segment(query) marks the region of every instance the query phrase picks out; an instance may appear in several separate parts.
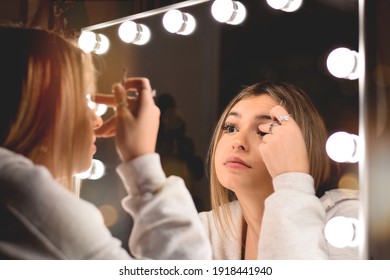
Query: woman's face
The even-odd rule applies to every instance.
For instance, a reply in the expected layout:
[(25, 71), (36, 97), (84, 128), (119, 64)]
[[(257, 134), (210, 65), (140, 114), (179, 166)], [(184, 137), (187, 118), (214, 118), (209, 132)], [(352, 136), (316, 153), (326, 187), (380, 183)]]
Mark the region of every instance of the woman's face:
[(224, 123), (222, 135), (216, 147), (215, 156), (215, 168), (218, 179), (222, 185), (236, 193), (244, 191), (252, 192), (265, 191), (269, 190), (260, 190), (258, 186), (266, 184), (271, 185), (271, 178), (260, 155), (259, 146), (263, 139), (258, 128), (260, 124), (268, 123), (272, 121), (270, 115), (270, 110), (278, 104), (273, 98), (266, 94), (256, 96), (250, 96), (240, 101), (232, 107)]

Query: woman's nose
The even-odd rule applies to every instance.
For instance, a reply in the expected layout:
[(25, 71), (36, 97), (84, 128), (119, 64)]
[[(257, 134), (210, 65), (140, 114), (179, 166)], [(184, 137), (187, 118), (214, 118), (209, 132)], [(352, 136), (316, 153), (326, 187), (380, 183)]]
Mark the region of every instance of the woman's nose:
[(93, 111), (93, 129), (97, 129), (103, 125), (103, 120), (101, 116), (97, 115), (95, 111)]
[(232, 148), (236, 150), (236, 149), (239, 150), (244, 150), (242, 151), (248, 150), (248, 147), (246, 143), (242, 138), (237, 137), (233, 140), (232, 144)]

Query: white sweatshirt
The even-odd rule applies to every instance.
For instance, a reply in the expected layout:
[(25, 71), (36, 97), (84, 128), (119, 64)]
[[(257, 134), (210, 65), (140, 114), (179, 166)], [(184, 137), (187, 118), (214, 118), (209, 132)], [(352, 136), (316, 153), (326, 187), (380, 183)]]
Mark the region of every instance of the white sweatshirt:
[[(78, 198), (55, 181), (45, 167), (34, 165), (29, 159), (0, 147), (0, 259), (127, 259), (132, 258), (122, 247), (120, 241), (113, 237), (105, 225), (100, 211), (91, 203)], [(198, 216), (194, 203), (182, 179), (174, 176), (167, 178), (163, 172), (158, 154), (149, 154), (120, 165), (117, 170), (129, 194), (122, 202), (123, 208), (135, 219), (129, 242), (131, 253), (137, 258), (168, 259), (211, 259), (211, 248)]]
[[(316, 259), (359, 259), (358, 247), (335, 248), (325, 240), (324, 229), (327, 222), (333, 217), (340, 216), (358, 218), (359, 208), (358, 191), (346, 189), (337, 189), (326, 192), (320, 199), (315, 196), (313, 179), (309, 174), (291, 172), (274, 177), (273, 183), (275, 192), (265, 200), (265, 209), (261, 227), (261, 232), (258, 245), (258, 259), (278, 260), (286, 260), (301, 259), (305, 260)], [(200, 217), (212, 243), (213, 253), (213, 259), (241, 259), (242, 225), (242, 212), (238, 201), (233, 201), (229, 205), (233, 218), (233, 223), (237, 233), (236, 239), (230, 235), (219, 234), (212, 211), (200, 213)]]

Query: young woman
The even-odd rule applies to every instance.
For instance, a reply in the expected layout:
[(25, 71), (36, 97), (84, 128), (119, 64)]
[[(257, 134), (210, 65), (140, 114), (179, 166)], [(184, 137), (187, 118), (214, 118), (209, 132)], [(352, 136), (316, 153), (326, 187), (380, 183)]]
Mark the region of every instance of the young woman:
[(351, 190), (333, 190), (328, 192), (320, 199), (315, 196), (316, 190), (328, 181), (330, 174), (330, 165), (325, 151), (326, 129), (320, 114), (307, 95), (300, 89), (290, 84), (278, 82), (263, 82), (245, 88), (230, 102), (220, 118), (214, 133), (209, 151), (212, 211), (199, 213), (213, 245), (213, 259), (358, 259), (358, 251), (357, 247), (335, 248), (327, 243), (324, 236), (324, 227), (327, 221), (336, 216), (358, 217), (358, 197), (356, 192)]
[[(129, 194), (121, 201), (124, 208), (135, 220), (129, 242), (130, 251), (133, 257), (164, 259), (206, 259), (211, 257), (211, 249), (190, 196), (181, 178), (171, 176), (167, 179), (162, 169), (159, 156), (155, 151), (160, 112), (151, 95), (151, 86), (147, 78), (129, 78), (123, 87), (120, 83), (113, 86), (114, 95), (107, 95), (104, 99), (116, 106), (116, 116), (105, 124), (87, 105), (87, 95), (95, 92), (95, 72), (91, 56), (83, 52), (73, 43), (49, 31), (30, 28), (0, 27), (0, 36), (3, 42), (0, 46), (1, 76), (3, 98), (0, 107), (0, 259), (124, 259), (132, 258), (105, 226), (99, 210), (93, 205), (77, 197), (71, 192), (73, 175), (90, 167), (96, 148), (95, 144), (96, 137), (109, 137), (115, 135), (118, 154), (124, 162), (116, 168)], [(127, 101), (125, 86), (140, 92), (137, 101)]]

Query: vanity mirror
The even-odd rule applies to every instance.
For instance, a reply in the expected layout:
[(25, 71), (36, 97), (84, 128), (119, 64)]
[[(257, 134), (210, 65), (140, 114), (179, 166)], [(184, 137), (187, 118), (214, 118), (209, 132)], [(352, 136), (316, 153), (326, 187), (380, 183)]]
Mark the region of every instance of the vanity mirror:
[[(213, 16), (211, 10), (214, 1), (183, 1), (136, 14), (86, 26), (82, 30), (105, 35), (111, 43), (108, 51), (102, 55), (99, 82), (99, 92), (109, 92), (112, 82), (120, 80), (123, 68), (128, 67), (128, 76), (147, 76), (157, 91), (156, 101), (162, 110), (162, 128), (158, 143), (158, 151), (162, 156), (163, 164), (167, 174), (174, 174), (183, 177), (192, 194), (199, 211), (210, 209), (208, 181), (203, 164), (214, 126), (221, 111), (232, 97), (244, 86), (267, 79), (287, 81), (298, 85), (308, 92), (324, 116), (330, 134), (341, 131), (359, 135), (359, 81), (333, 77), (327, 68), (327, 58), (330, 52), (339, 47), (344, 47), (357, 51), (359, 43), (359, 28), (358, 1), (345, 1), (305, 0), (299, 10), (292, 12), (274, 9), (265, 1), (241, 1), (246, 9), (246, 17), (242, 23), (235, 25), (219, 22)], [(99, 141), (96, 157), (105, 163), (107, 173), (100, 180), (92, 182), (84, 181), (81, 195), (87, 199), (103, 205), (102, 209), (108, 218), (113, 217), (111, 229), (116, 236), (126, 235), (131, 225), (124, 230), (120, 207), (109, 202), (110, 196), (122, 196), (120, 186), (117, 194), (105, 186), (116, 181), (114, 169), (117, 159), (113, 143), (106, 139)], [(333, 163), (333, 176), (329, 187), (359, 188), (358, 163)], [(172, 33), (166, 30), (163, 24), (164, 14), (173, 8), (192, 16), (196, 23), (194, 31), (187, 35)], [(125, 20), (146, 26), (150, 32), (150, 39), (144, 44), (125, 43), (121, 40), (117, 30)], [(103, 3), (89, 4), (90, 9), (101, 9)]]
[[(166, 173), (179, 175), (185, 179), (199, 211), (210, 209), (208, 181), (203, 165), (213, 129), (220, 113), (227, 103), (243, 86), (267, 79), (287, 81), (299, 85), (310, 95), (323, 115), (330, 134), (341, 131), (359, 136), (362, 150), (360, 163), (333, 163), (333, 176), (329, 186), (358, 189), (362, 191), (362, 208), (364, 244), (361, 257), (377, 259), (389, 258), (390, 220), (388, 167), (390, 163), (387, 92), (389, 85), (388, 55), (389, 45), (387, 35), (389, 0), (304, 0), (301, 7), (295, 12), (272, 8), (267, 0), (240, 0), (246, 12), (243, 22), (236, 24), (228, 24), (215, 19), (212, 13), (213, 0), (169, 1), (86, 1), (62, 1), (82, 7), (83, 13), (72, 13), (68, 11), (67, 23), (83, 22), (81, 30), (102, 34), (100, 44), (110, 42), (107, 52), (98, 55), (99, 73), (98, 91), (109, 94), (112, 83), (121, 80), (124, 68), (128, 68), (128, 76), (147, 76), (157, 92), (156, 100), (162, 111), (162, 127), (157, 151), (161, 153)], [(94, 157), (103, 163), (103, 176), (97, 180), (84, 180), (80, 195), (99, 206), (112, 233), (126, 242), (131, 227), (118, 202), (124, 194), (114, 169), (119, 163), (112, 139), (100, 139), (98, 143), (98, 152)], [(359, 52), (361, 64), (361, 79), (355, 80), (333, 77), (327, 67), (327, 58), (331, 51), (339, 47), (344, 47)], [(125, 20), (130, 20), (146, 33), (150, 32), (150, 39), (143, 41), (137, 37), (123, 43), (118, 33), (119, 26)], [(164, 15), (170, 9), (176, 9), (186, 14), (177, 14), (191, 26), (195, 27), (192, 32), (171, 27), (171, 32), (164, 27)], [(0, 9), (1, 19), (11, 17), (10, 6), (19, 12), (24, 1), (13, 1)], [(43, 15), (49, 1), (27, 1), (42, 4), (37, 10), (39, 15)], [(109, 109), (103, 118), (113, 113)]]

